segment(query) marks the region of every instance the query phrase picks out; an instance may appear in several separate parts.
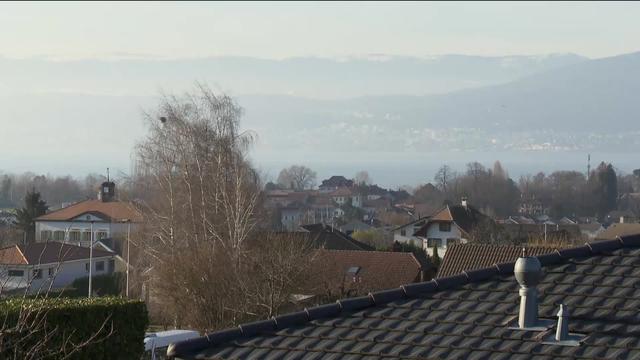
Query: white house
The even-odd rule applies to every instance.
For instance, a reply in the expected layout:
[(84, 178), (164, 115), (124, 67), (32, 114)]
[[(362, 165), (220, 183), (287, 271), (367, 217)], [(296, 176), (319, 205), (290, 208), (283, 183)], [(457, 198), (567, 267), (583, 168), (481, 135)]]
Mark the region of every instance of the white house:
[(427, 222), (418, 230), (413, 234), (422, 240), (423, 247), (430, 257), (433, 255), (433, 249), (437, 248), (438, 255), (441, 259), (446, 252), (447, 247), (454, 244), (465, 243), (470, 239), (473, 229), (482, 221), (492, 221), (492, 220), (471, 206), (468, 205), (464, 199), (461, 205), (446, 206), (432, 216), (428, 218)]
[(135, 231), (138, 225), (142, 220), (142, 215), (131, 203), (115, 200), (115, 184), (111, 182), (104, 182), (97, 200), (85, 200), (61, 209), (53, 211), (35, 219), (36, 233), (36, 242), (45, 242), (52, 241), (65, 242), (78, 245), (88, 246), (91, 238), (91, 228), (94, 233), (94, 240), (113, 239), (108, 245), (117, 252), (122, 254), (122, 243), (117, 239), (125, 239), (128, 231)]
[(351, 189), (346, 187), (341, 187), (330, 193), (331, 198), (340, 206), (344, 205), (349, 202), (350, 202), (353, 207), (361, 208), (363, 206), (362, 202), (364, 198), (359, 194)]
[(28, 288), (28, 293), (46, 292), (50, 285), (54, 289), (68, 287), (75, 279), (89, 276), (89, 266), (93, 267), (92, 276), (108, 274), (114, 272), (116, 267), (116, 257), (115, 253), (94, 248), (90, 264), (90, 248), (55, 242), (46, 243), (35, 243), (27, 245), (16, 245), (0, 249), (0, 287), (5, 291)]
[(427, 217), (422, 217), (408, 223), (395, 228), (392, 230), (394, 239), (397, 242), (410, 244), (416, 246), (422, 247), (422, 239), (414, 235), (415, 232), (425, 225), (429, 218)]

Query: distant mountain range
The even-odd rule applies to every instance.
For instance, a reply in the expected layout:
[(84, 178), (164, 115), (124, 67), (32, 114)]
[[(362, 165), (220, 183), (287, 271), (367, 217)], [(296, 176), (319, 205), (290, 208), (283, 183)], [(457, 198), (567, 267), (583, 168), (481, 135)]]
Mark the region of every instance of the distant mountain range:
[(232, 94), (275, 94), (327, 99), (345, 98), (369, 95), (421, 95), (450, 92), (457, 90), (499, 84), (558, 67), (583, 62), (586, 58), (571, 54), (557, 54), (542, 56), (482, 57), (478, 56), (448, 55), (426, 58), (387, 56), (352, 57), (340, 59), (320, 58), (294, 58), (279, 60), (272, 60), (242, 57), (220, 57), (174, 60), (144, 59), (55, 61), (44, 59), (10, 59), (0, 57), (0, 94), (55, 92), (80, 93), (114, 95), (143, 95), (156, 94), (161, 87), (168, 91), (182, 90), (190, 87), (195, 80), (206, 82), (213, 87)]
[(323, 151), (343, 153), (395, 153), (528, 151), (637, 152), (640, 146), (640, 52), (593, 60), (575, 55), (484, 57), (451, 55), (427, 59), (387, 57), (335, 59), (305, 58), (278, 60), (227, 57), (196, 60), (51, 61), (40, 59), (0, 59), (0, 141), (11, 162), (1, 168), (25, 166), (23, 159), (42, 165), (42, 149), (52, 150), (65, 165), (91, 161), (98, 150), (110, 162), (119, 162), (125, 170), (133, 144), (144, 134), (143, 110), (152, 108), (159, 90), (178, 92), (191, 88), (195, 80), (207, 81), (214, 89), (228, 90), (245, 109), (244, 127), (258, 133), (257, 155), (282, 159), (294, 154), (304, 159), (311, 155), (320, 158)]
[(445, 148), (459, 150), (578, 150), (589, 149), (615, 151), (637, 151), (640, 140), (640, 102), (637, 98), (640, 93), (640, 52), (608, 58), (583, 61), (527, 76), (509, 83), (427, 96), (370, 96), (343, 100), (323, 101), (281, 96), (240, 96), (240, 103), (247, 107), (247, 124), (267, 132), (271, 129), (287, 129), (286, 135), (279, 131), (275, 133), (301, 145), (338, 137), (340, 144), (361, 145), (360, 150), (408, 150)]

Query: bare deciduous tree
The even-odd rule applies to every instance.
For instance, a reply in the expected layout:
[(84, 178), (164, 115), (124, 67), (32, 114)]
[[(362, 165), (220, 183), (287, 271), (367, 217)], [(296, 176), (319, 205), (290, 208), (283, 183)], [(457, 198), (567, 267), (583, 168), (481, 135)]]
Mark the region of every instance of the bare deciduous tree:
[[(204, 330), (220, 328), (253, 318), (267, 316), (275, 312), (284, 297), (284, 277), (294, 277), (286, 263), (298, 256), (290, 249), (276, 256), (280, 260), (279, 267), (255, 263), (254, 257), (260, 255), (261, 243), (270, 239), (259, 237), (256, 227), (262, 219), (260, 178), (245, 157), (253, 138), (252, 134), (240, 132), (239, 121), (243, 111), (229, 96), (215, 94), (204, 86), (198, 86), (196, 92), (182, 96), (164, 96), (157, 111), (148, 115), (150, 131), (147, 137), (138, 147), (138, 171), (142, 174), (139, 178), (149, 190), (146, 205), (144, 236), (139, 245), (147, 262), (141, 264), (147, 287), (147, 292), (152, 304), (157, 304), (176, 326), (184, 325)], [(254, 280), (265, 274), (272, 274), (263, 267), (277, 268), (280, 273), (266, 282)], [(271, 293), (265, 291), (266, 284), (273, 284)]]
[(444, 193), (448, 193), (448, 186), (454, 177), (455, 176), (452, 170), (447, 164), (441, 166), (434, 177), (434, 181), (436, 182), (436, 187)]
[(363, 170), (356, 173), (354, 179), (354, 183), (358, 185), (369, 185), (373, 182), (368, 172)]
[(316, 172), (307, 167), (300, 165), (295, 165), (281, 170), (278, 177), (277, 182), (283, 187), (299, 191), (312, 188), (315, 184), (316, 176)]

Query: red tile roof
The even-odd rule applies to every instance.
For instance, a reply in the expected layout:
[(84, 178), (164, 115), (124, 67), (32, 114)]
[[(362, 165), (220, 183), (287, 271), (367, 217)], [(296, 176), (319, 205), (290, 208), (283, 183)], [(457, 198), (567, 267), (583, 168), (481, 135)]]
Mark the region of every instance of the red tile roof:
[(36, 221), (69, 221), (81, 215), (89, 213), (100, 215), (110, 221), (115, 222), (123, 221), (128, 219), (134, 222), (142, 222), (142, 214), (130, 203), (118, 201), (104, 202), (97, 200), (82, 201), (61, 209), (57, 210), (36, 218)]
[[(402, 252), (367, 251), (343, 250), (319, 250), (318, 256), (312, 278), (316, 285), (320, 285), (335, 294), (342, 292), (346, 294), (350, 290), (361, 293), (393, 287), (397, 287), (401, 285), (420, 281), (421, 265), (412, 253)], [(359, 267), (358, 281), (354, 282), (352, 277), (346, 273), (351, 267)], [(317, 284), (317, 282), (323, 282), (323, 284)], [(341, 286), (345, 289), (340, 291)]]
[[(37, 243), (26, 245), (15, 245), (6, 248), (0, 249), (0, 264), (21, 265), (49, 264), (64, 261), (68, 261), (88, 259), (90, 255), (90, 248), (56, 242), (47, 242), (45, 243)], [(111, 256), (116, 255), (110, 252), (93, 248), (93, 258)]]
[[(438, 271), (437, 278), (445, 277), (459, 274), (466, 270), (473, 270), (490, 267), (496, 264), (515, 261), (521, 256), (523, 246), (511, 245), (470, 244), (457, 244), (448, 246), (442, 262)], [(554, 247), (526, 246), (528, 255), (535, 256), (551, 253), (559, 249)]]

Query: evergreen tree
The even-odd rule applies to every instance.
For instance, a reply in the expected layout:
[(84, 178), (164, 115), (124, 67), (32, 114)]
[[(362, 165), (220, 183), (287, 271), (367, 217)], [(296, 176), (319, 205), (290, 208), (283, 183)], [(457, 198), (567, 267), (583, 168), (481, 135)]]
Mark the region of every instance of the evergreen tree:
[(596, 215), (602, 220), (612, 210), (616, 209), (618, 193), (617, 186), (617, 175), (612, 165), (602, 162), (590, 177), (590, 187), (592, 192), (594, 208)]
[(435, 269), (438, 269), (441, 263), (441, 259), (438, 254), (437, 246), (434, 246), (433, 249), (433, 253), (431, 257), (430, 258), (432, 264)]
[(23, 232), (25, 234), (25, 239), (27, 243), (33, 242), (35, 239), (35, 218), (45, 214), (48, 210), (48, 206), (45, 201), (41, 199), (41, 194), (33, 189), (25, 195), (25, 207), (18, 210), (16, 215), (17, 219), (16, 224)]

